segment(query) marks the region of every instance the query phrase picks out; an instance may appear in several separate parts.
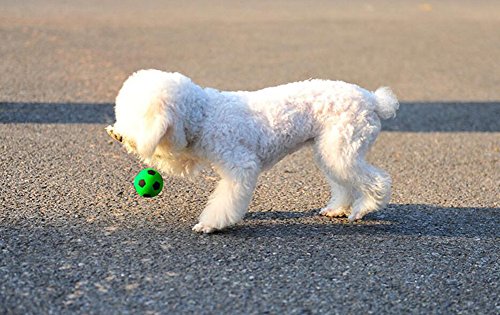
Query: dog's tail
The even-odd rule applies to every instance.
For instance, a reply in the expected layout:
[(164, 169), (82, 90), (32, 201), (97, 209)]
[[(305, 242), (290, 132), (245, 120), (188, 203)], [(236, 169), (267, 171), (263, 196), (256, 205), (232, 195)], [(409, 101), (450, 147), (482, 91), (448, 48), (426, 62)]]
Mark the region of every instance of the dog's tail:
[(375, 111), (381, 119), (385, 119), (394, 118), (399, 107), (399, 103), (395, 95), (389, 87), (379, 87), (373, 94), (375, 98)]

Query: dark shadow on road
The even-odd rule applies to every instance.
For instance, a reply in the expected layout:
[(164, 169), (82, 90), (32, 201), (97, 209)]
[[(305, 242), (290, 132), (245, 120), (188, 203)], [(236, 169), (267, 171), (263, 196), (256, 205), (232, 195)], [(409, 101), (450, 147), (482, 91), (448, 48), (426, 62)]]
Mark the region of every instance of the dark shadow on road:
[[(437, 286), (436, 291), (414, 298), (416, 306), (435, 299), (438, 293), (445, 302), (460, 295), (463, 291), (449, 293), (449, 288), (460, 285), (469, 274), (473, 276), (465, 285), (472, 290), (494, 291), (498, 272), (498, 208), (448, 208), (423, 205), (390, 205), (387, 209), (369, 216), (361, 223), (349, 224), (343, 219), (330, 219), (318, 216), (317, 211), (297, 212), (275, 211), (249, 213), (245, 221), (226, 231), (207, 235), (198, 234), (190, 230), (191, 220), (165, 220), (160, 218), (150, 221), (138, 216), (91, 221), (71, 215), (40, 221), (28, 217), (13, 224), (0, 221), (0, 313), (40, 313), (40, 304), (33, 304), (34, 297), (44, 302), (55, 310), (41, 313), (79, 313), (83, 302), (98, 306), (103, 303), (103, 309), (118, 305), (127, 310), (145, 308), (151, 297), (164, 311), (167, 304), (178, 308), (166, 313), (175, 313), (187, 304), (181, 304), (187, 299), (198, 302), (200, 295), (228, 303), (224, 298), (235, 291), (255, 300), (245, 300), (254, 308), (263, 298), (265, 303), (275, 300), (276, 290), (291, 290), (282, 294), (302, 297), (305, 292), (313, 292), (296, 303), (308, 305), (311, 296), (327, 296), (337, 289), (341, 296), (352, 291), (372, 294), (366, 300), (395, 293), (377, 284), (388, 283), (398, 288), (420, 280), (410, 289), (425, 292)], [(124, 306), (115, 300), (131, 303)], [(297, 287), (290, 287), (290, 283), (297, 283)], [(344, 303), (350, 304), (350, 296)]]
[[(359, 235), (388, 237), (393, 236), (442, 237), (461, 238), (496, 239), (500, 238), (500, 208), (446, 207), (418, 204), (391, 204), (383, 210), (369, 214), (360, 221), (350, 222), (345, 218), (330, 218), (319, 215), (319, 208), (305, 211), (269, 211), (249, 212), (243, 221), (230, 228), (213, 234), (223, 238), (227, 236), (247, 238), (278, 237), (282, 238), (311, 237), (318, 235)], [(191, 231), (191, 227), (196, 221), (186, 220), (173, 226), (160, 217), (152, 221), (144, 220), (143, 216), (137, 216), (125, 225), (113, 221), (108, 218), (103, 219), (107, 225), (115, 225), (116, 229), (127, 235), (135, 235), (140, 239), (144, 234), (147, 238), (154, 237), (162, 239), (172, 234), (178, 234), (194, 236), (201, 235)], [(64, 218), (62, 220), (56, 219), (52, 224), (50, 219), (46, 219), (47, 226), (56, 225), (60, 227), (71, 226), (79, 226), (83, 228), (93, 230), (99, 226), (99, 218), (95, 218), (95, 223), (76, 222), (70, 219)], [(20, 225), (25, 227), (30, 225), (29, 220), (25, 221), (9, 222), (0, 220), (0, 246), (2, 232)], [(39, 226), (33, 229), (43, 231), (43, 227)]]
[[(500, 132), (500, 102), (407, 102), (402, 104), (396, 118), (383, 122), (383, 131), (412, 132)], [(114, 120), (114, 113), (113, 104), (107, 103), (22, 103), (0, 102), (0, 124), (24, 123), (57, 124), (111, 124)]]
[[(227, 232), (236, 235), (252, 235), (261, 237), (266, 236), (272, 237), (301, 236), (320, 234), (331, 234), (342, 235), (351, 234), (384, 235), (434, 236), (438, 237), (495, 238), (500, 237), (500, 208), (466, 208), (440, 207), (429, 205), (399, 205), (391, 204), (384, 210), (367, 215), (363, 220), (351, 223), (345, 218), (333, 218), (319, 217), (319, 209), (303, 212), (271, 211), (267, 212), (251, 212), (246, 216), (245, 221), (256, 224), (241, 224), (236, 229), (232, 229)], [(297, 222), (300, 220), (307, 220), (307, 223)]]
[(382, 123), (384, 131), (417, 132), (500, 132), (500, 102), (420, 102), (416, 103), (402, 103), (395, 119), (386, 120)]
[(110, 124), (114, 122), (114, 105), (107, 103), (16, 103), (0, 102), (0, 123), (6, 124), (19, 123), (44, 124)]

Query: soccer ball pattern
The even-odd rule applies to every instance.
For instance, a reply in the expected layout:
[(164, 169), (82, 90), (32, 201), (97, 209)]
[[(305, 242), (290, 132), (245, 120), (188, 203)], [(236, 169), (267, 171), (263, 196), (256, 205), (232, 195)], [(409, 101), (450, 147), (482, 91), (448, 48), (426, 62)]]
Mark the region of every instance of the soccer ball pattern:
[(148, 168), (143, 170), (138, 173), (134, 180), (134, 185), (135, 189), (140, 196), (149, 198), (158, 195), (161, 191), (163, 187), (163, 179), (159, 172), (152, 168)]

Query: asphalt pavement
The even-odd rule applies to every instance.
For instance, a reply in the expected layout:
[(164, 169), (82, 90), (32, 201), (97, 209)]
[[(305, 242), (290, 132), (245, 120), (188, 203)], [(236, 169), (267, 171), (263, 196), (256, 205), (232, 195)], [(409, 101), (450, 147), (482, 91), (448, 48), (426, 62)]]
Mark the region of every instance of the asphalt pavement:
[[(494, 1), (371, 1), (215, 1), (105, 1), (0, 1), (0, 287), (0, 314), (500, 314), (500, 245), (500, 34), (499, 3)], [(182, 72), (199, 84), (225, 90), (250, 90), (308, 78), (324, 78), (351, 81), (372, 90), (383, 85), (391, 86), (403, 104), (396, 119), (383, 122), (383, 130), (368, 158), (372, 163), (387, 170), (393, 178), (393, 196), (389, 206), (357, 223), (322, 217), (317, 214), (328, 198), (328, 185), (312, 161), (309, 148), (293, 154), (261, 176), (246, 219), (230, 229), (206, 236), (190, 231), (218, 179), (209, 169), (193, 181), (165, 176), (165, 186), (160, 196), (147, 200), (136, 195), (131, 181), (144, 166), (109, 138), (103, 128), (114, 120), (113, 101), (126, 76), (142, 67)]]

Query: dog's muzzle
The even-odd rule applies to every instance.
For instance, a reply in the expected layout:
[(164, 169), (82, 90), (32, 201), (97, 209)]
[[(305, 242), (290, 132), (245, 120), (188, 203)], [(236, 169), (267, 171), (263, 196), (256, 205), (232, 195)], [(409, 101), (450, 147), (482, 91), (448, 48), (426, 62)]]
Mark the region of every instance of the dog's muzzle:
[(114, 130), (113, 126), (110, 125), (105, 128), (105, 129), (109, 136), (113, 138), (115, 140), (121, 143), (123, 142), (123, 137), (120, 135), (114, 132)]

